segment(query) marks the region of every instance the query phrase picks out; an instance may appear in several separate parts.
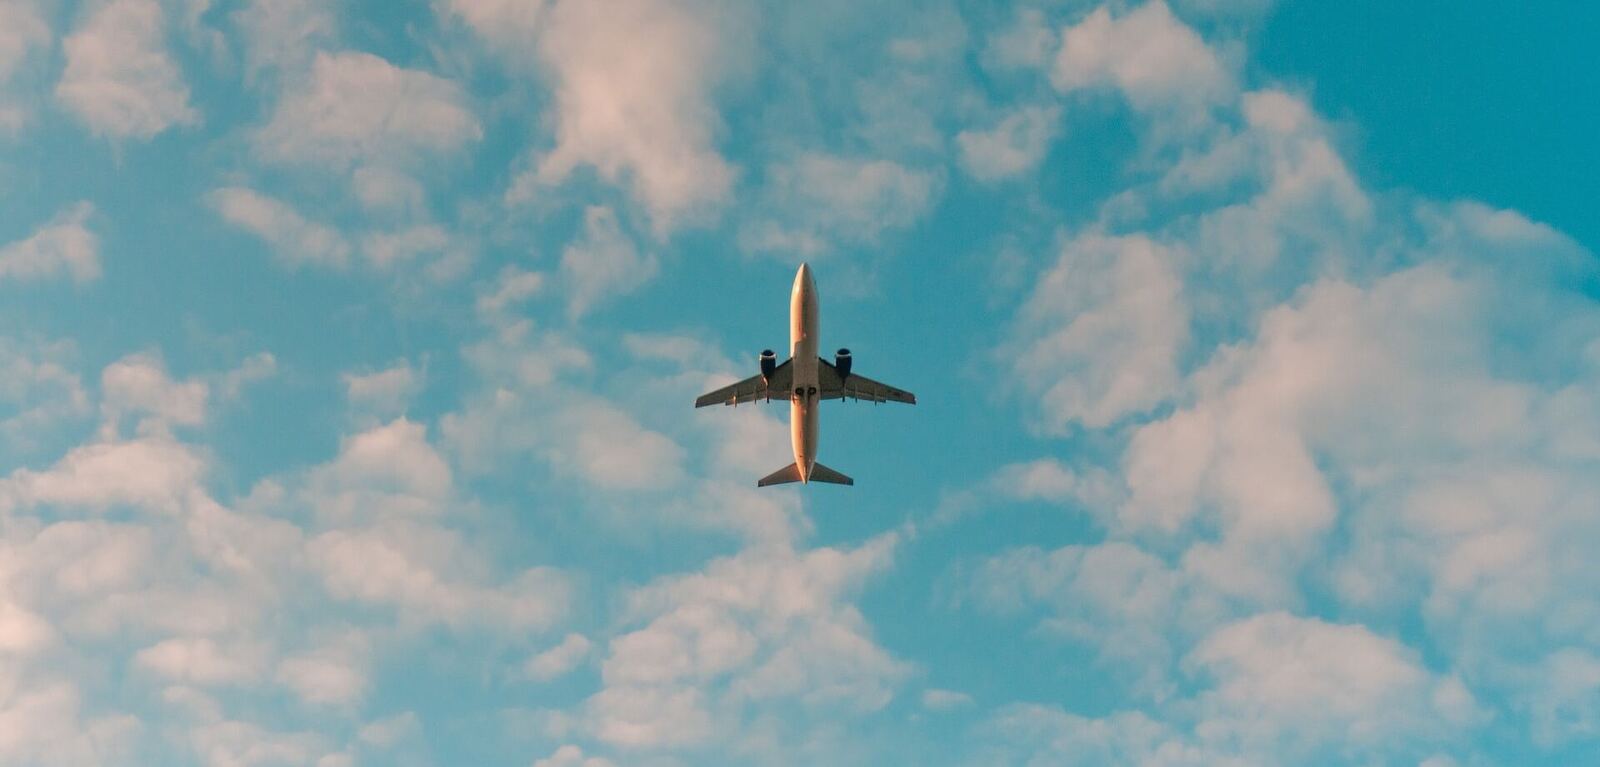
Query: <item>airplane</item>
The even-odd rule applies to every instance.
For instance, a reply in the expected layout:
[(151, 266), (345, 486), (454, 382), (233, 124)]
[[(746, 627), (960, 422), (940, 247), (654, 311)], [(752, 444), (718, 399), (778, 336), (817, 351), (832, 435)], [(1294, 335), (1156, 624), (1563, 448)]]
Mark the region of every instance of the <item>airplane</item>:
[(817, 462), (819, 402), (826, 399), (847, 399), (916, 404), (912, 393), (871, 380), (853, 371), (850, 349), (840, 347), (831, 363), (818, 355), (819, 308), (817, 291), (809, 264), (801, 263), (790, 295), (791, 358), (779, 364), (772, 349), (763, 350), (758, 357), (759, 374), (698, 397), (695, 408), (718, 404), (733, 406), (751, 401), (790, 401), (791, 439), (795, 462), (757, 481), (758, 487), (798, 482), (805, 484), (812, 481), (853, 486), (854, 479)]

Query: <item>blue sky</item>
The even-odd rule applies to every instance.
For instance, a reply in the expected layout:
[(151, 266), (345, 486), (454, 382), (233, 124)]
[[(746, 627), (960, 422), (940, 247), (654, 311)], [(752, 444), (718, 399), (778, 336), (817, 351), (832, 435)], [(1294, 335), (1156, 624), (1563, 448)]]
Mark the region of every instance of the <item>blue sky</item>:
[[(1564, 8), (1506, 18), (1415, 4), (1188, 0), (1142, 3), (740, 3), (717, 0), (314, 2), (299, 0), (0, 0), (0, 762), (7, 764), (353, 765), (1078, 764), (1573, 764), (1600, 740), (1600, 603), (1591, 554), (1600, 543), (1600, 278), (1594, 254), (1595, 71), (1582, 48), (1596, 15)], [(824, 410), (821, 457), (857, 486), (756, 489), (754, 480), (790, 461), (783, 408), (691, 409), (696, 394), (755, 372), (757, 351), (785, 344), (788, 287), (801, 260), (817, 271), (825, 346), (850, 346), (862, 373), (917, 392), (916, 408), (837, 403)]]

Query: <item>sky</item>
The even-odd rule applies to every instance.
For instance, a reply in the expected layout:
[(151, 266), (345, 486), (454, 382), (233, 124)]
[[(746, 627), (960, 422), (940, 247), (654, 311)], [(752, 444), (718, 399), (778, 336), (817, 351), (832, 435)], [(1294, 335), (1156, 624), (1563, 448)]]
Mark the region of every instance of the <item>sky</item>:
[[(0, 763), (11, 765), (1073, 765), (1569, 765), (1600, 749), (1600, 287), (1593, 10), (1558, 3), (1519, 6), (1284, 0), (794, 3), (721, 0), (0, 0)], [(757, 353), (786, 345), (788, 293), (798, 263), (811, 263), (821, 298), (823, 349), (850, 347), (858, 372), (917, 393), (918, 405), (825, 404), (819, 456), (857, 485), (755, 488), (755, 480), (792, 461), (783, 406), (693, 409), (694, 396), (757, 372)]]

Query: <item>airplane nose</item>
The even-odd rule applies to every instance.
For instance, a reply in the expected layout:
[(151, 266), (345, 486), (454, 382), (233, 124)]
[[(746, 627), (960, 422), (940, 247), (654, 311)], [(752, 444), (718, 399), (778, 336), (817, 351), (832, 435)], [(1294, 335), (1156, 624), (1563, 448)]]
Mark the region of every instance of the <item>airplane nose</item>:
[(811, 271), (808, 263), (802, 262), (797, 273), (797, 280), (804, 282), (811, 280)]

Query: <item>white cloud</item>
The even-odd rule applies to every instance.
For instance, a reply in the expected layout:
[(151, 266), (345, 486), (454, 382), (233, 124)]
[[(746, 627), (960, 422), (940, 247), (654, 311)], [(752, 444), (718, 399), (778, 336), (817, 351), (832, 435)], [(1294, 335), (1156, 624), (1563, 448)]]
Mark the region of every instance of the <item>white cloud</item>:
[(101, 374), (102, 413), (112, 434), (116, 434), (116, 426), (125, 414), (145, 414), (146, 418), (140, 422), (138, 430), (140, 434), (164, 433), (169, 425), (198, 426), (205, 421), (209, 387), (204, 381), (191, 379), (183, 382), (171, 380), (159, 358), (150, 355), (129, 355), (107, 366)]
[(307, 81), (288, 84), (271, 120), (254, 138), (263, 155), (278, 162), (335, 170), (366, 164), (403, 165), (425, 154), (448, 152), (482, 137), (481, 126), (468, 107), (466, 95), (457, 84), (425, 72), (400, 68), (372, 54), (355, 52), (335, 54), (318, 53)]
[(337, 599), (394, 607), (403, 626), (418, 628), (438, 624), (461, 630), (486, 628), (514, 633), (547, 629), (567, 609), (571, 588), (563, 574), (547, 568), (532, 568), (499, 585), (489, 583), (480, 566), (473, 566), (458, 534), (435, 527), (405, 523), (394, 523), (363, 530), (340, 529), (324, 533), (309, 541), (308, 553), (328, 592)]
[(85, 226), (95, 207), (87, 202), (80, 202), (60, 212), (54, 219), (27, 238), (0, 247), (0, 281), (11, 280), (24, 282), (35, 281), (63, 275), (80, 284), (96, 279), (101, 275), (98, 237)]
[(133, 738), (141, 728), (139, 720), (127, 715), (112, 715), (89, 719), (83, 716), (82, 694), (72, 682), (52, 681), (35, 686), (19, 685), (8, 679), (7, 689), (0, 696), (0, 761), (44, 767), (69, 767), (73, 765), (121, 762), (129, 758)]
[(612, 761), (598, 757), (585, 757), (582, 749), (574, 745), (563, 745), (548, 757), (535, 761), (532, 767), (615, 767)]
[(234, 13), (232, 18), (242, 33), (246, 76), (257, 79), (264, 73), (296, 76), (310, 66), (316, 50), (331, 43), (336, 33), (336, 23), (330, 8), (314, 0), (252, 0), (249, 4)]
[(451, 493), (453, 482), (450, 467), (427, 440), (425, 426), (403, 417), (343, 439), (338, 457), (333, 461), (312, 471), (308, 483), (312, 504), (328, 520), (344, 520), (407, 516), (429, 516), (438, 514)]
[(418, 735), (421, 730), (420, 718), (413, 712), (409, 711), (386, 718), (371, 722), (363, 726), (357, 735), (362, 742), (383, 748), (392, 748), (404, 740)]
[(572, 402), (553, 420), (564, 437), (555, 441), (547, 455), (553, 463), (580, 476), (596, 487), (620, 490), (639, 490), (667, 487), (681, 480), (684, 450), (669, 437), (644, 427), (623, 411), (603, 402)]
[(163, 7), (155, 0), (111, 0), (93, 11), (63, 42), (67, 64), (56, 90), (57, 99), (97, 134), (114, 139), (148, 139), (172, 127), (198, 123), (200, 114), (189, 105), (189, 90), (165, 46)]
[(740, 232), (740, 243), (755, 250), (811, 254), (829, 250), (835, 242), (873, 244), (884, 231), (910, 227), (929, 212), (942, 181), (934, 172), (915, 170), (888, 160), (844, 157), (820, 153), (807, 153), (768, 169), (765, 206), (772, 211), (770, 219), (753, 221)]
[[(359, 702), (368, 688), (366, 662), (370, 651), (367, 640), (360, 633), (348, 632), (324, 643), (307, 653), (285, 658), (278, 663), (275, 674), (275, 681), (294, 691), (305, 703), (322, 706), (333, 705), (348, 706)], [(363, 740), (369, 740), (365, 727), (362, 732)]]
[[(536, 45), (540, 60), (554, 80), (556, 147), (538, 160), (536, 168), (514, 183), (508, 197), (513, 201), (532, 198), (539, 186), (561, 183), (579, 166), (589, 165), (608, 182), (627, 185), (649, 213), (657, 233), (666, 233), (685, 220), (702, 219), (727, 199), (736, 172), (712, 146), (719, 120), (710, 93), (728, 65), (723, 59), (746, 31), (734, 19), (738, 6), (670, 0), (624, 0), (608, 5), (562, 0), (544, 6)], [(492, 41), (532, 25), (540, 11), (484, 2), (456, 2), (454, 7)], [(511, 27), (493, 29), (509, 15), (515, 16)]]
[(1021, 310), (1008, 356), (1021, 383), (1042, 398), (1045, 431), (1058, 433), (1077, 423), (1096, 429), (1155, 406), (1174, 394), (1179, 380), (1177, 357), (1188, 337), (1188, 320), (1181, 282), (1174, 263), (1176, 256), (1167, 248), (1141, 235), (1110, 237), (1089, 233), (1065, 244), (1058, 260), (1039, 280)]
[(228, 222), (265, 240), (279, 258), (290, 266), (311, 265), (341, 267), (347, 263), (351, 248), (343, 236), (334, 229), (308, 220), (287, 204), (244, 187), (226, 187), (209, 192), (207, 202)]
[(33, 2), (13, 0), (0, 5), (0, 85), (4, 85), (13, 75), (20, 64), (33, 49), (48, 45), (51, 40), (49, 25), (41, 15), (39, 7)]
[(403, 360), (391, 367), (367, 374), (347, 373), (341, 376), (346, 388), (346, 396), (352, 405), (380, 416), (394, 416), (403, 412), (413, 397), (420, 392), (423, 384), (422, 374)]
[(232, 720), (222, 720), (202, 724), (193, 728), (188, 734), (189, 744), (201, 761), (209, 766), (230, 767), (237, 765), (316, 765), (322, 767), (327, 763), (321, 761), (334, 752), (328, 746), (324, 737), (310, 732), (277, 732), (251, 722)]
[(574, 317), (581, 316), (597, 303), (613, 297), (633, 292), (655, 277), (659, 267), (654, 254), (640, 254), (631, 240), (620, 228), (615, 214), (608, 208), (596, 206), (586, 209), (583, 238), (564, 250), (561, 261), (561, 275), (569, 287), (568, 314)]
[(52, 643), (56, 635), (49, 622), (39, 615), (4, 596), (0, 596), (0, 656), (28, 655), (37, 652)]
[(1234, 87), (1231, 76), (1198, 34), (1174, 17), (1164, 1), (1155, 0), (1114, 18), (1106, 6), (1098, 9), (1076, 25), (1063, 30), (1062, 43), (1051, 74), (1054, 85), (1062, 91), (1108, 86), (1119, 88), (1137, 109), (1155, 109), (1180, 104), (1193, 109), (1228, 98)]
[(450, 239), (444, 229), (436, 225), (425, 224), (393, 232), (376, 232), (368, 234), (363, 240), (363, 249), (369, 260), (380, 269), (388, 269), (426, 254), (443, 254), (450, 246)]
[(825, 716), (842, 711), (871, 712), (886, 706), (908, 668), (870, 640), (863, 617), (846, 599), (868, 576), (888, 566), (897, 538), (887, 533), (853, 550), (822, 548), (800, 553), (780, 547), (759, 547), (710, 563), (702, 573), (659, 580), (630, 595), (630, 614), (649, 621), (643, 628), (613, 638), (601, 671), (605, 687), (586, 703), (589, 730), (600, 740), (629, 749), (700, 744), (719, 729), (738, 728), (744, 705), (796, 702), (805, 716)]
[(56, 505), (103, 510), (118, 506), (134, 506), (156, 511), (175, 512), (183, 505), (204, 470), (205, 462), (188, 447), (163, 437), (151, 437), (134, 441), (95, 443), (75, 448), (48, 470), (37, 472), (27, 469), (17, 469), (0, 482), (0, 508), (31, 507), (39, 505)]
[(136, 663), (143, 668), (175, 681), (204, 686), (248, 683), (262, 677), (266, 670), (267, 658), (262, 648), (239, 643), (223, 646), (210, 637), (183, 637), (168, 639), (139, 651), (135, 656)]
[(992, 182), (1021, 175), (1037, 167), (1044, 157), (1051, 141), (1059, 129), (1061, 108), (1032, 106), (1021, 108), (1009, 114), (988, 131), (964, 130), (956, 136), (962, 165), (969, 174), (981, 181)]
[(77, 372), (71, 369), (73, 345), (62, 342), (24, 346), (0, 340), (0, 403), (5, 403), (12, 415), (0, 420), (0, 437), (7, 445), (24, 453), (31, 452), (53, 433), (53, 427), (61, 423), (86, 416), (91, 412), (88, 395)]
[(973, 699), (969, 694), (948, 690), (931, 688), (924, 691), (921, 697), (922, 706), (930, 711), (945, 712), (973, 705)]
[(1437, 678), (1419, 665), (1414, 653), (1394, 640), (1376, 636), (1363, 626), (1334, 624), (1279, 612), (1259, 615), (1223, 627), (1201, 642), (1184, 662), (1211, 675), (1216, 685), (1200, 696), (1199, 736), (1209, 741), (1238, 745), (1247, 753), (1310, 756), (1334, 744), (1353, 753), (1388, 742), (1409, 745), (1473, 723), (1480, 714), (1472, 697), (1457, 680)]
[(593, 643), (581, 634), (572, 633), (567, 635), (559, 645), (539, 653), (528, 660), (523, 668), (525, 675), (535, 681), (549, 681), (570, 672), (586, 659), (591, 651)]
[(380, 166), (361, 166), (352, 173), (352, 183), (357, 197), (365, 208), (371, 211), (380, 211), (412, 216), (421, 216), (425, 206), (425, 192), (420, 182), (411, 176), (392, 168)]
[(1019, 8), (1011, 24), (991, 34), (985, 45), (983, 60), (988, 67), (1001, 72), (1028, 69), (1045, 69), (1055, 55), (1061, 36), (1047, 23), (1043, 11), (1037, 8)]
[(31, 116), (31, 110), (22, 98), (15, 95), (10, 85), (18, 71), (34, 51), (50, 47), (52, 40), (51, 31), (37, 4), (29, 0), (12, 0), (0, 4), (0, 133), (18, 134)]
[(1133, 711), (1116, 712), (1100, 718), (1085, 717), (1056, 707), (1032, 704), (1015, 704), (1003, 708), (980, 728), (980, 732), (999, 742), (998, 748), (984, 756), (992, 763), (1047, 764), (1068, 767), (1092, 767), (1096, 765), (1160, 765), (1164, 767), (1208, 767), (1215, 765), (1242, 767), (1250, 763), (1207, 752), (1189, 741), (1172, 727), (1141, 712)]
[(506, 265), (498, 274), (492, 290), (480, 293), (476, 303), (477, 312), (484, 318), (492, 318), (538, 294), (544, 288), (545, 278), (543, 273), (526, 271), (514, 265)]

